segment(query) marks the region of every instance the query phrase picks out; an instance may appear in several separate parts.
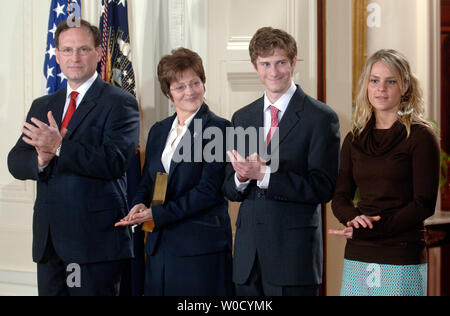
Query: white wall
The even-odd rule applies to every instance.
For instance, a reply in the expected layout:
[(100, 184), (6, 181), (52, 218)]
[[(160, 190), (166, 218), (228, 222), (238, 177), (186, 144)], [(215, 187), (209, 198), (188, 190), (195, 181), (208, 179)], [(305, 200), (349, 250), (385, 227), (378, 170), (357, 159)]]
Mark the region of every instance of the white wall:
[[(352, 102), (352, 0), (329, 0), (326, 4), (327, 34), (326, 41), (327, 57), (326, 55), (327, 103), (337, 112), (340, 121), (341, 135), (341, 142), (351, 129)], [(326, 254), (326, 272), (327, 284), (326, 295), (339, 295), (343, 263), (345, 240), (332, 236), (326, 236), (327, 253)], [(339, 223), (334, 216), (331, 209), (331, 205), (328, 205), (326, 219), (326, 230), (340, 227)]]
[(269, 0), (230, 0), (226, 1), (214, 0), (208, 3), (208, 58), (209, 64), (207, 68), (207, 101), (216, 113), (230, 119), (235, 111), (262, 96), (263, 88), (250, 61), (248, 46), (251, 39), (256, 30), (264, 26), (270, 26), (285, 30), (291, 34), (297, 41), (299, 61), (294, 76), (294, 81), (313, 97), (317, 96), (317, 36), (316, 23), (317, 9), (315, 0), (281, 0), (277, 1)]
[(6, 158), (9, 151), (17, 140), (25, 117), (33, 99), (41, 94), (42, 85), (43, 53), (45, 49), (45, 32), (48, 22), (48, 7), (41, 5), (47, 1), (38, 2), (27, 0), (10, 1), (0, 0), (0, 27), (4, 44), (0, 54), (1, 59), (0, 72), (0, 132), (2, 136), (0, 146), (0, 160), (2, 164), (0, 171), (0, 294), (36, 294), (34, 276), (35, 266), (31, 261), (31, 235), (32, 207), (35, 196), (35, 185), (31, 182), (22, 182), (14, 180), (10, 175), (6, 166)]
[(395, 49), (403, 53), (409, 61), (413, 70), (419, 77), (424, 93), (425, 101), (427, 109), (427, 116), (438, 120), (440, 113), (440, 108), (439, 104), (440, 100), (440, 82), (438, 74), (440, 70), (438, 66), (439, 62), (440, 48), (440, 27), (439, 0), (377, 0), (368, 2), (378, 4), (381, 8), (381, 27), (368, 28), (368, 53), (369, 55), (383, 48), (388, 48)]
[[(203, 59), (207, 67), (206, 14), (206, 2), (202, 0), (128, 0), (129, 29), (132, 49), (130, 56), (132, 61), (136, 79), (137, 98), (142, 111), (141, 132), (140, 140), (142, 150), (145, 150), (147, 134), (151, 126), (157, 121), (167, 117), (171, 112), (167, 98), (162, 95), (156, 73), (157, 65), (162, 56), (169, 53), (172, 49), (182, 46), (195, 50)], [(82, 17), (97, 26), (101, 12), (101, 1), (83, 0), (82, 5)]]

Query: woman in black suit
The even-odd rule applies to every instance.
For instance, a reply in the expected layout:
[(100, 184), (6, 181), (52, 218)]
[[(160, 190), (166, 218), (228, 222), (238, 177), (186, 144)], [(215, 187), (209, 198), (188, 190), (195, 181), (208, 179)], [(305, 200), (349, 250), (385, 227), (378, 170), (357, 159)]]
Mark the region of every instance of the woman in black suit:
[[(221, 190), (225, 169), (225, 142), (226, 128), (231, 126), (230, 122), (213, 114), (204, 102), (205, 86), (206, 80), (201, 58), (196, 52), (181, 48), (162, 58), (158, 66), (158, 78), (163, 92), (173, 103), (176, 114), (154, 125), (149, 132), (146, 150), (146, 159), (142, 179), (132, 205), (129, 215), (115, 225), (120, 226), (152, 222), (154, 229), (147, 234), (145, 251), (147, 255), (145, 289), (145, 294), (151, 296), (167, 295), (172, 296), (226, 296), (232, 294), (231, 268), (232, 264), (231, 248), (232, 244), (231, 229), (228, 207)], [(162, 205), (150, 205), (157, 173), (168, 173), (168, 183), (165, 201)]]

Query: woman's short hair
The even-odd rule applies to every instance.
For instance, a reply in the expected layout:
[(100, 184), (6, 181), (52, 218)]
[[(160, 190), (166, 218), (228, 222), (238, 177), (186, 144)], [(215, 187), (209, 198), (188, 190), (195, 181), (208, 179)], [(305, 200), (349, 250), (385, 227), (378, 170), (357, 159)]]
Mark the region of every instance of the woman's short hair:
[(285, 51), (291, 63), (297, 55), (297, 45), (295, 39), (291, 35), (284, 31), (279, 29), (275, 29), (271, 27), (264, 27), (257, 30), (250, 42), (249, 49), (250, 57), (252, 62), (256, 67), (256, 61), (258, 57), (265, 57), (272, 56), (277, 48)]
[(407, 92), (402, 96), (398, 114), (398, 119), (406, 128), (409, 137), (412, 124), (422, 124), (428, 126), (432, 125), (423, 118), (425, 110), (424, 105), (423, 93), (420, 87), (419, 81), (415, 74), (411, 71), (410, 65), (404, 55), (395, 50), (389, 49), (381, 49), (373, 54), (366, 62), (364, 70), (360, 76), (356, 96), (356, 107), (352, 124), (352, 132), (356, 136), (361, 134), (370, 120), (373, 114), (373, 108), (368, 97), (368, 86), (373, 65), (378, 62), (382, 62), (391, 70), (399, 85), (400, 90), (404, 91), (405, 86), (409, 86)]
[(206, 77), (201, 57), (195, 52), (185, 48), (179, 48), (172, 51), (170, 55), (165, 56), (159, 61), (157, 72), (162, 92), (171, 99), (172, 99), (170, 88), (171, 83), (178, 80), (181, 73), (189, 69), (193, 70), (204, 84), (206, 83)]
[[(84, 27), (85, 28), (93, 35), (94, 41), (94, 47), (97, 48), (101, 45), (101, 37), (100, 30), (95, 26), (91, 25), (88, 21), (81, 19), (80, 18), (80, 23), (79, 27)], [(59, 49), (59, 38), (61, 33), (69, 29), (74, 27), (78, 27), (79, 26), (70, 26), (66, 19), (65, 21), (61, 22), (58, 26), (55, 33), (55, 47)]]

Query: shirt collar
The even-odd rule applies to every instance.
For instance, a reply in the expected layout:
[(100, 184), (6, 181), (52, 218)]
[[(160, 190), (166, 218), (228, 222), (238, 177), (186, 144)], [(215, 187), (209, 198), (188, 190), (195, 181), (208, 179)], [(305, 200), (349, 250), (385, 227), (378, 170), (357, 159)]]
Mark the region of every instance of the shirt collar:
[(266, 92), (264, 95), (264, 111), (266, 111), (271, 105), (276, 107), (279, 111), (284, 112), (285, 112), (291, 99), (295, 92), (296, 92), (297, 88), (294, 82), (292, 81), (290, 88), (288, 89), (286, 93), (282, 96), (273, 104), (271, 102), (268, 98)]
[[(194, 118), (199, 111), (201, 107), (201, 105), (198, 110), (189, 117), (185, 122), (185, 123), (182, 128), (184, 129), (182, 130), (187, 130), (187, 129)], [(174, 130), (176, 130), (178, 127), (178, 116), (175, 116), (175, 118), (172, 125), (171, 131)]]
[(74, 91), (78, 92), (80, 98), (77, 97), (78, 100), (82, 100), (89, 89), (98, 77), (98, 73), (96, 71), (93, 76), (87, 80), (79, 87), (75, 90), (71, 88), (69, 84), (67, 84), (67, 92), (66, 99), (69, 98), (70, 98), (71, 93)]

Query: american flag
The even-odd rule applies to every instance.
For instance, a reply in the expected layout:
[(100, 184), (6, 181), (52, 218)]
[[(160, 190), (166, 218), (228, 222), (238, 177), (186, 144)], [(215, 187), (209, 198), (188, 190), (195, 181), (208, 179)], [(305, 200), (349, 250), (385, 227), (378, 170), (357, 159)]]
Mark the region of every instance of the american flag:
[(131, 50), (128, 26), (127, 0), (102, 0), (102, 14), (100, 18), (100, 29), (102, 36), (102, 60), (99, 66), (98, 71), (103, 79), (107, 82), (119, 87), (131, 93), (136, 96), (135, 77), (131, 60), (130, 59), (130, 50)]
[(43, 73), (44, 73), (44, 78), (46, 82), (46, 93), (49, 94), (53, 93), (60, 89), (65, 87), (67, 83), (67, 80), (56, 61), (55, 33), (58, 25), (67, 19), (71, 13), (77, 18), (81, 18), (81, 5), (80, 0), (52, 0), (51, 2), (48, 27), (47, 43)]

